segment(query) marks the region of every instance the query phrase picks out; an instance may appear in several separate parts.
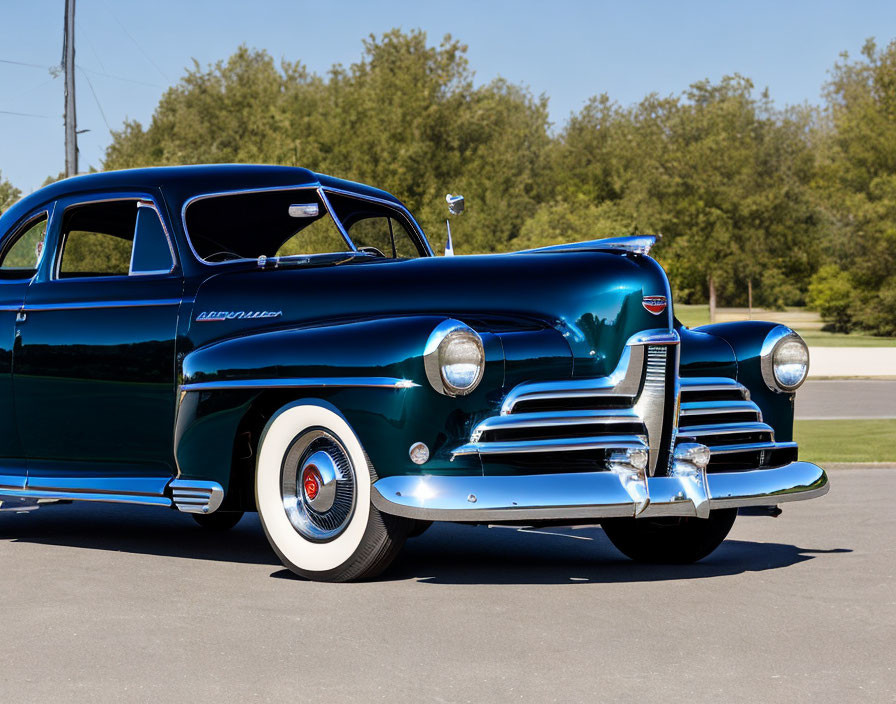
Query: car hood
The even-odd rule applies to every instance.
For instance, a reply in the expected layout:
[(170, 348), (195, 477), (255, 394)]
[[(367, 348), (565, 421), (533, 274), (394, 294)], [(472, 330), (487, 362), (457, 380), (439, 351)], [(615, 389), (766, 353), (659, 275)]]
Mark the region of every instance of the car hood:
[(222, 271), (208, 278), (196, 293), (189, 334), (193, 347), (262, 328), (319, 325), (382, 317), (425, 314), (444, 315), (462, 320), (481, 331), (499, 332), (534, 327), (553, 327), (569, 344), (575, 375), (605, 375), (615, 368), (627, 339), (641, 330), (672, 327), (671, 305), (656, 315), (642, 305), (645, 296), (664, 296), (670, 301), (668, 281), (661, 267), (650, 257), (631, 253), (587, 251), (556, 251), (490, 255), (424, 258), (412, 260), (363, 260), (326, 267), (301, 267), (266, 270), (221, 266)]

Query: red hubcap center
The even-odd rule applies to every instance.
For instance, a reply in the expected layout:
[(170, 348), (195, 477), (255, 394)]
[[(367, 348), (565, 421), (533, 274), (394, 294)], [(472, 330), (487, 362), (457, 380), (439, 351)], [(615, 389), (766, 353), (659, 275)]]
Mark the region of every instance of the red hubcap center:
[(320, 475), (315, 465), (308, 465), (303, 471), (302, 482), (305, 495), (310, 500), (314, 500), (321, 488), (321, 480)]

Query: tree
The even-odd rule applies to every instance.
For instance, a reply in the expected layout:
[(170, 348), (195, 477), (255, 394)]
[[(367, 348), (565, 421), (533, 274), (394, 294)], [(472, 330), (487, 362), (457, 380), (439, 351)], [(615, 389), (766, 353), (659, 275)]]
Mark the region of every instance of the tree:
[(298, 165), (379, 186), (399, 195), (432, 231), (436, 245), (442, 236), (445, 209), (444, 196), (449, 190), (469, 193), (469, 209), (456, 233), (459, 251), (494, 251), (504, 248), (540, 197), (543, 159), (549, 145), (546, 98), (534, 99), (526, 89), (498, 80), (475, 89), (465, 55), (467, 48), (447, 35), (438, 46), (429, 46), (424, 32), (391, 30), (380, 37), (368, 37), (360, 60), (347, 68), (334, 65), (326, 79), (311, 75), (298, 63), (282, 62), (278, 67), (267, 53), (242, 47), (231, 57), (204, 70), (196, 64), (161, 100), (148, 128), (131, 121), (115, 134), (106, 154), (104, 168), (186, 163), (247, 162)]
[(0, 172), (0, 215), (17, 201), (21, 196), (21, 191), (13, 186), (10, 182), (2, 177), (2, 172)]
[[(862, 50), (862, 58), (852, 62), (845, 52), (832, 71), (832, 77), (826, 88), (826, 121), (819, 130), (820, 169), (815, 187), (828, 219), (827, 258), (831, 265), (846, 273), (855, 290), (856, 301), (848, 325), (890, 335), (896, 326), (896, 312), (889, 303), (896, 284), (896, 40), (881, 50), (869, 39)], [(827, 317), (829, 322), (843, 326), (843, 320)], [(817, 281), (823, 283), (827, 276), (820, 271)]]

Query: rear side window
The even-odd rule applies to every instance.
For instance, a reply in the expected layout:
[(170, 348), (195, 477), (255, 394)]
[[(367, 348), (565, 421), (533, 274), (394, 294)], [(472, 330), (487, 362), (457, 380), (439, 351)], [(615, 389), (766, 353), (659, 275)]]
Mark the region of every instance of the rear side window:
[(173, 255), (157, 212), (151, 203), (135, 199), (90, 203), (70, 207), (64, 214), (61, 233), (62, 245), (57, 271), (58, 278), (123, 276), (169, 272), (173, 267)]
[(48, 221), (48, 215), (44, 213), (25, 224), (10, 238), (10, 244), (0, 258), (0, 279), (29, 279), (35, 275), (43, 251)]

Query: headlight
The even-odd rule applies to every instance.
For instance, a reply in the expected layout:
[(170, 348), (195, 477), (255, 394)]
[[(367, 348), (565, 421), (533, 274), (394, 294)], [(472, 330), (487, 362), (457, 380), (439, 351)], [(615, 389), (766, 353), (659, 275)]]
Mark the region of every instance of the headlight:
[(424, 363), (427, 377), (434, 389), (448, 396), (466, 395), (474, 390), (481, 380), (484, 370), (485, 357), (482, 341), (479, 335), (467, 325), (455, 320), (446, 320), (437, 326), (430, 336), (424, 352)]
[(769, 332), (763, 344), (761, 352), (761, 369), (764, 380), (770, 389), (779, 392), (793, 392), (805, 381), (809, 366), (809, 357), (807, 345), (798, 334), (784, 326), (778, 326)]

